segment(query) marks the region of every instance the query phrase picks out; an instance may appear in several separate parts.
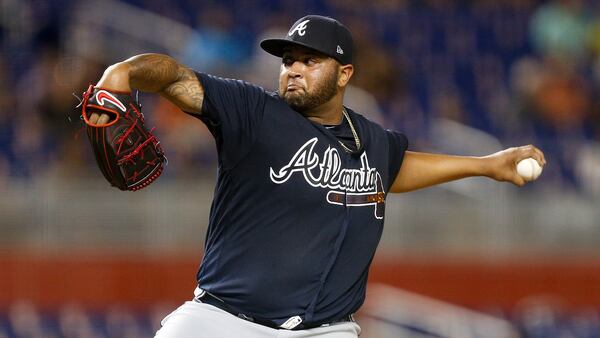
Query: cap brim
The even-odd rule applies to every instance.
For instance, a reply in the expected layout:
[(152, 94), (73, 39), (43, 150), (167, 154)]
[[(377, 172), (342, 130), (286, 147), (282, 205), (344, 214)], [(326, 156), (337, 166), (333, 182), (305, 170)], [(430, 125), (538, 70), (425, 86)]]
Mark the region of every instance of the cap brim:
[(327, 54), (312, 47), (306, 44), (299, 42), (289, 40), (285, 39), (265, 39), (260, 42), (260, 47), (268, 53), (278, 57), (282, 57), (285, 47), (292, 46), (301, 46), (327, 55)]

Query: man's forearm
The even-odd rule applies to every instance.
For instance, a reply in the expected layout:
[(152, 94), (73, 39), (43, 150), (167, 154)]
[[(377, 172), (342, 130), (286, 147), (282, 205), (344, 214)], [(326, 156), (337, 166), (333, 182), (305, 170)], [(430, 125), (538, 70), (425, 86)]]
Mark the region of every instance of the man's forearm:
[(406, 151), (401, 170), (392, 187), (392, 192), (405, 192), (427, 187), (471, 176), (479, 176), (486, 175), (486, 164), (483, 158), (464, 156), (455, 156), (436, 154), (414, 152)]
[(141, 54), (113, 65), (107, 68), (97, 85), (98, 86), (120, 91), (131, 91), (132, 88), (147, 92), (160, 92), (178, 80), (181, 75), (179, 63), (169, 56), (158, 54)]
[(391, 188), (391, 192), (406, 192), (471, 176), (485, 176), (498, 181), (510, 182), (518, 186), (523, 186), (527, 182), (517, 173), (516, 164), (526, 158), (533, 158), (543, 167), (546, 163), (545, 157), (542, 151), (532, 145), (509, 148), (484, 157), (456, 156), (415, 152), (406, 151), (402, 166)]
[(204, 91), (196, 76), (192, 70), (182, 65), (172, 58), (166, 55), (156, 54), (141, 54), (113, 65), (106, 69), (97, 86), (111, 90), (129, 92), (134, 88), (141, 91), (159, 93), (184, 111), (192, 113), (200, 113), (202, 106)]

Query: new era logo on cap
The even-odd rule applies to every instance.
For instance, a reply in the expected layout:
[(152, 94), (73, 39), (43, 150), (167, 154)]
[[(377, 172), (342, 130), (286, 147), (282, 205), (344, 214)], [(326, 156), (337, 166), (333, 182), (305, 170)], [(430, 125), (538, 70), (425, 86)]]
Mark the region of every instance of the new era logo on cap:
[(279, 38), (267, 39), (261, 41), (260, 46), (269, 53), (279, 57), (283, 56), (286, 47), (299, 46), (309, 48), (322, 53), (332, 58), (344, 65), (352, 64), (353, 45), (351, 33), (345, 26), (338, 21), (332, 18), (318, 15), (307, 15), (294, 23), (283, 39)]

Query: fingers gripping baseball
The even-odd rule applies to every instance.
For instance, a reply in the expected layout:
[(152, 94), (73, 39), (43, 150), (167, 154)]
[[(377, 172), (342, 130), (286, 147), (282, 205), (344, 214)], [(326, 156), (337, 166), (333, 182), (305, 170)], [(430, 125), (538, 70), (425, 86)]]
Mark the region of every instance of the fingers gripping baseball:
[(534, 159), (542, 169), (547, 164), (543, 151), (532, 145), (525, 145), (527, 146), (516, 147), (507, 149), (491, 155), (490, 158), (493, 162), (491, 168), (490, 177), (496, 180), (510, 182), (518, 186), (523, 186), (529, 181), (517, 172), (517, 164), (521, 161), (530, 158)]

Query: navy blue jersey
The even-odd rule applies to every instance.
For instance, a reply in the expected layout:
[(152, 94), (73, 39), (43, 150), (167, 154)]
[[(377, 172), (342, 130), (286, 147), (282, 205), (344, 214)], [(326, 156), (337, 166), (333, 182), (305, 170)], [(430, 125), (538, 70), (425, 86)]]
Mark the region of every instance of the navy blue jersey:
[(200, 286), (244, 313), (282, 323), (290, 317), (299, 316), (306, 322), (333, 320), (356, 311), (364, 302), (368, 270), (382, 233), (386, 194), (398, 172), (407, 146), (405, 135), (386, 130), (349, 109), (348, 113), (362, 144), (356, 153), (347, 153), (335, 136), (350, 138), (348, 129), (332, 130), (311, 121), (289, 107), (278, 95), (241, 81), (221, 78), (199, 73), (198, 77), (204, 89), (204, 100), (201, 117), (216, 139), (219, 163), (217, 180), (205, 244), (205, 254), (197, 277)]

